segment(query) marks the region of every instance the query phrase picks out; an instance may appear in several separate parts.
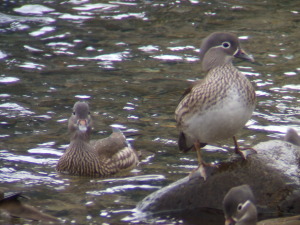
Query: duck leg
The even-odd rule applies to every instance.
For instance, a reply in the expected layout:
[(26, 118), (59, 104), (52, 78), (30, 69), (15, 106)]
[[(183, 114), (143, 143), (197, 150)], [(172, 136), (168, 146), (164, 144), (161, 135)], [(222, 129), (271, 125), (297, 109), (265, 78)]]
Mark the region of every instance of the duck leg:
[(249, 155), (253, 154), (253, 152), (257, 153), (255, 149), (251, 148), (240, 148), (238, 144), (237, 140), (235, 136), (233, 136), (233, 139), (235, 147), (235, 153), (241, 155), (244, 160), (246, 160), (246, 159), (248, 156)]
[(207, 178), (206, 167), (216, 167), (215, 165), (208, 163), (207, 163), (202, 159), (201, 150), (201, 143), (198, 141), (197, 140), (194, 144), (195, 149), (197, 153), (198, 165), (197, 169), (193, 170), (190, 174), (189, 177), (190, 179), (194, 177), (198, 173), (200, 173), (200, 175), (205, 181)]

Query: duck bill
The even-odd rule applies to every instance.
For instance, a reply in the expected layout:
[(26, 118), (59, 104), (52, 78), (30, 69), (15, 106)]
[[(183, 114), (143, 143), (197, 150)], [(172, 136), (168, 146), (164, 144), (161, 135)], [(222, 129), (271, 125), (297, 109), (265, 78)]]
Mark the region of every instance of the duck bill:
[(234, 225), (237, 223), (231, 218), (227, 218), (225, 221), (225, 225)]
[(78, 129), (83, 132), (86, 132), (87, 131), (88, 121), (84, 119), (81, 119), (77, 121)]
[(253, 62), (255, 61), (253, 57), (245, 52), (243, 49), (238, 49), (234, 55), (237, 59), (238, 58), (252, 62)]

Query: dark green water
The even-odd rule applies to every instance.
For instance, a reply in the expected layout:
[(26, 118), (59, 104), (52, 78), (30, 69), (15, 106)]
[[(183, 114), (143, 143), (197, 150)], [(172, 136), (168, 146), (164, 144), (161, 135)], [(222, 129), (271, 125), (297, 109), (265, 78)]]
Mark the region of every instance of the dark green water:
[[(0, 6), (0, 109), (0, 172), (1, 186), (8, 191), (22, 191), (32, 199), (25, 201), (69, 223), (76, 224), (127, 224), (135, 205), (148, 194), (185, 176), (197, 165), (195, 153), (179, 154), (176, 143), (177, 133), (174, 120), (174, 112), (181, 94), (191, 81), (203, 77), (199, 63), (199, 49), (202, 38), (215, 31), (232, 31), (240, 37), (243, 47), (255, 57), (257, 64), (237, 62), (239, 69), (245, 72), (257, 90), (258, 100), (256, 111), (246, 127), (238, 135), (241, 146), (250, 146), (272, 138), (281, 138), (290, 126), (299, 131), (299, 67), (300, 5), (295, 1), (155, 1), (141, 1), (51, 0), (43, 1), (33, 0), (13, 1), (5, 0)], [(110, 124), (119, 125), (126, 134), (141, 133), (131, 140), (135, 148), (144, 152), (141, 166), (126, 175), (107, 179), (94, 179), (63, 176), (56, 173), (55, 164), (68, 144), (67, 121), (74, 103), (81, 99), (87, 100), (90, 104), (95, 123), (95, 138), (105, 138), (111, 131)], [(207, 146), (207, 160), (217, 161), (228, 157), (227, 149), (232, 147), (231, 141), (227, 140), (215, 146)], [(173, 221), (157, 221), (157, 223), (177, 223)], [(135, 220), (130, 223), (141, 224), (145, 222)], [(21, 219), (20, 224), (32, 223)], [(6, 224), (6, 220), (0, 218), (0, 222)]]

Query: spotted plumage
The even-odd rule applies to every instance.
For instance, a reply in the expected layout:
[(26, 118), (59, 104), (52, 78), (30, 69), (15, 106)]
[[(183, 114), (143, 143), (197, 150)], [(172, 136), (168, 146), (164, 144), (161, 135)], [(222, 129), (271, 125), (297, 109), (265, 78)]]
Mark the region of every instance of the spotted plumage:
[(87, 103), (83, 102), (77, 102), (74, 106), (74, 110), (69, 120), (68, 129), (71, 137), (69, 146), (58, 162), (56, 167), (57, 171), (74, 175), (98, 177), (105, 177), (119, 172), (123, 170), (128, 170), (134, 168), (138, 163), (138, 156), (126, 139), (122, 132), (118, 129), (114, 128), (112, 134), (108, 137), (103, 139), (90, 141), (90, 136), (92, 129), (92, 120), (89, 111), (89, 107)]

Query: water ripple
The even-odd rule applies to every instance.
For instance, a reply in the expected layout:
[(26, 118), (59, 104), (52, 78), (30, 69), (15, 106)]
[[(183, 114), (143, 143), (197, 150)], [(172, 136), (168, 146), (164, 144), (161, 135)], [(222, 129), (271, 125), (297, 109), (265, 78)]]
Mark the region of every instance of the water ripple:
[(0, 59), (3, 59), (7, 57), (7, 54), (2, 51), (0, 51)]
[(183, 59), (183, 57), (177, 55), (173, 55), (161, 54), (162, 55), (153, 56), (152, 58), (161, 60), (166, 61), (182, 61)]
[(109, 4), (100, 3), (96, 3), (94, 4), (85, 4), (81, 6), (77, 7), (73, 7), (73, 9), (83, 11), (89, 11), (98, 9), (96, 10), (98, 11), (104, 11), (114, 8), (118, 7), (117, 5)]
[(105, 54), (93, 57), (78, 57), (78, 59), (83, 60), (99, 60), (112, 62), (116, 62), (121, 61), (129, 55), (129, 53), (128, 51), (124, 51), (122, 52), (113, 53), (109, 54)]
[(88, 16), (78, 15), (74, 15), (67, 13), (68, 14), (63, 14), (58, 17), (61, 19), (63, 19), (76, 21), (79, 22), (76, 20), (85, 20), (95, 18), (92, 16)]
[(23, 68), (32, 69), (42, 70), (45, 66), (46, 65), (30, 62), (24, 62), (24, 63), (19, 65), (19, 67)]
[(116, 178), (112, 179), (96, 180), (92, 180), (91, 182), (103, 183), (108, 182), (123, 182), (142, 181), (151, 181), (164, 180), (165, 178), (165, 176), (160, 174), (148, 174), (150, 175), (145, 175), (130, 177)]
[(52, 26), (46, 26), (44, 27), (43, 27), (40, 29), (36, 31), (34, 31), (28, 34), (30, 34), (30, 35), (35, 37), (44, 35), (45, 34), (50, 32), (55, 31), (56, 28)]
[(42, 174), (42, 173), (38, 175), (33, 175), (35, 174), (25, 171), (18, 171), (12, 168), (0, 168), (0, 180), (3, 182), (19, 182), (21, 181), (23, 185), (27, 185), (42, 184), (44, 185), (49, 184), (53, 185), (54, 184), (60, 184), (64, 182), (62, 181), (53, 179), (46, 174)]
[(148, 18), (147, 18), (145, 13), (143, 12), (141, 13), (128, 13), (120, 14), (112, 16), (113, 15), (107, 16), (101, 16), (101, 18), (106, 19), (110, 19), (121, 20), (129, 18), (133, 18), (132, 17), (137, 19), (148, 20)]
[(281, 88), (285, 90), (287, 89), (294, 90), (300, 90), (300, 84), (296, 85), (298, 84), (288, 84), (290, 85), (285, 85)]
[(48, 17), (39, 17), (21, 16), (15, 16), (9, 15), (2, 13), (0, 13), (0, 24), (3, 23), (8, 23), (19, 22), (23, 23), (28, 22), (36, 22), (47, 23), (51, 23), (55, 22), (55, 19)]
[(148, 45), (146, 46), (142, 46), (138, 48), (140, 50), (144, 52), (153, 53), (151, 52), (158, 51), (159, 50), (159, 46), (152, 45)]
[(54, 10), (54, 9), (41, 5), (35, 4), (37, 5), (31, 4), (33, 5), (24, 5), (19, 8), (15, 8), (14, 11), (19, 13), (26, 14), (38, 14), (40, 15), (46, 13), (55, 11)]
[(128, 190), (145, 189), (145, 190), (158, 189), (162, 187), (160, 186), (155, 186), (146, 184), (144, 185), (138, 185), (124, 184), (126, 185), (115, 186), (108, 188), (104, 190), (96, 191), (91, 191), (86, 193), (88, 194), (95, 195), (99, 196), (105, 194), (109, 194), (123, 192)]
[(7, 103), (0, 104), (0, 114), (3, 115), (7, 116), (9, 118), (19, 116), (25, 116), (34, 114), (34, 112), (32, 112), (25, 108), (21, 106), (16, 103), (11, 103), (7, 102)]
[(21, 79), (14, 77), (0, 77), (0, 83), (14, 83), (19, 81)]
[[(42, 147), (36, 147), (38, 148), (29, 149), (28, 152), (32, 154), (36, 154), (41, 156), (42, 155), (49, 155), (62, 156), (63, 154), (62, 152), (57, 150), (57, 149)], [(53, 159), (52, 161), (51, 159), (50, 164), (52, 163), (53, 165)], [(38, 161), (38, 163), (39, 165), (41, 161)], [(54, 160), (56, 160), (55, 158)]]
[[(12, 154), (7, 152), (1, 153), (0, 154), (0, 158), (6, 160), (6, 161), (21, 162), (25, 162), (33, 164), (38, 164), (42, 165), (47, 164), (56, 164), (57, 159), (47, 158), (36, 158), (31, 156), (17, 155)], [(46, 152), (49, 153), (49, 151)]]
[(177, 46), (175, 47), (168, 47), (168, 49), (170, 49), (172, 51), (181, 51), (191, 49), (193, 49), (194, 51), (195, 47), (193, 46)]

